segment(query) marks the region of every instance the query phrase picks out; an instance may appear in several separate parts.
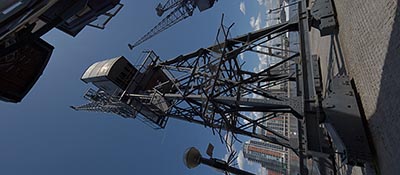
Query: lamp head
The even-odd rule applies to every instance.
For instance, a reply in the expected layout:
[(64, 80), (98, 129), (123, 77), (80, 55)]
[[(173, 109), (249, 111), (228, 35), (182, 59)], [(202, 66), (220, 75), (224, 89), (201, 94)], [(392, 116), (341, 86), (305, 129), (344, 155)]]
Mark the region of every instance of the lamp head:
[(200, 163), (201, 155), (199, 151), (194, 147), (190, 147), (185, 151), (184, 158), (184, 164), (190, 169), (197, 167)]

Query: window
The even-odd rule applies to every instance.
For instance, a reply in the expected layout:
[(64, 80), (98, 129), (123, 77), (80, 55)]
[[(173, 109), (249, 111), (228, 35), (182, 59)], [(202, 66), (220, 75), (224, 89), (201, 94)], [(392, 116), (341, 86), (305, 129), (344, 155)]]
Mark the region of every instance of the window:
[(23, 4), (21, 1), (17, 0), (5, 0), (5, 2), (2, 2), (0, 5), (0, 10), (2, 14), (7, 14), (14, 10), (18, 7)]

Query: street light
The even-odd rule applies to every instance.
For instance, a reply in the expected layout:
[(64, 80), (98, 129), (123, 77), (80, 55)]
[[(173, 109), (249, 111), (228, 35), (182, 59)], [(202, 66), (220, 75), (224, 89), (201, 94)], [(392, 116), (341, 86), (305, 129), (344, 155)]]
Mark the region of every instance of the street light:
[(213, 158), (203, 158), (198, 150), (194, 147), (190, 147), (185, 151), (184, 158), (184, 164), (190, 169), (194, 168), (201, 164), (201, 163), (220, 170), (231, 173), (239, 175), (256, 175), (254, 174), (246, 171), (230, 166), (229, 166), (227, 162), (219, 159)]

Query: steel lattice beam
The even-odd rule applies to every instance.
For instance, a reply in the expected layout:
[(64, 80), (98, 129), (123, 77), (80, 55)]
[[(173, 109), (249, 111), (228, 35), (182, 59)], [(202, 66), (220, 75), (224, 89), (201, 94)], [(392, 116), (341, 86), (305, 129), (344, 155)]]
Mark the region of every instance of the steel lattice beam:
[[(134, 77), (141, 77), (140, 80), (133, 79), (128, 88), (118, 98), (132, 109), (155, 121), (154, 116), (162, 118), (174, 118), (210, 127), (222, 137), (221, 130), (229, 133), (245, 135), (283, 146), (291, 149), (299, 155), (301, 174), (307, 174), (306, 163), (306, 156), (309, 151), (318, 151), (318, 141), (313, 138), (319, 138), (318, 113), (315, 109), (317, 102), (313, 75), (313, 71), (308, 38), (308, 20), (305, 3), (298, 1), (299, 16), (289, 21), (233, 38), (228, 38), (231, 26), (219, 28), (218, 34), (223, 35), (223, 41), (219, 41), (217, 36), (217, 44), (205, 48), (201, 48), (193, 52), (164, 61), (152, 60), (140, 75)], [(300, 145), (291, 145), (288, 137), (264, 125), (263, 123), (280, 115), (292, 115), (297, 117), (299, 126), (298, 134)], [(238, 56), (243, 53), (260, 54), (280, 59), (280, 61), (264, 69), (257, 72), (243, 69)], [(271, 46), (272, 40), (288, 32), (299, 32), (300, 51), (275, 48)], [(273, 95), (272, 91), (273, 87), (279, 87), (292, 82), (296, 82), (297, 92), (297, 97), (284, 97)], [(169, 79), (156, 85), (150, 89), (141, 89), (136, 83), (142, 83), (150, 80), (155, 71), (160, 71), (168, 75)], [(246, 112), (266, 112), (271, 116), (263, 118), (254, 119), (246, 115)], [(271, 50), (284, 51), (287, 55), (275, 54)], [(102, 104), (103, 108), (117, 105), (108, 101), (107, 105)], [(257, 129), (267, 130), (270, 134), (258, 133)], [(251, 97), (252, 93), (257, 95), (263, 99)], [(174, 92), (165, 92), (164, 89), (174, 89)], [(161, 127), (166, 126), (164, 121)]]

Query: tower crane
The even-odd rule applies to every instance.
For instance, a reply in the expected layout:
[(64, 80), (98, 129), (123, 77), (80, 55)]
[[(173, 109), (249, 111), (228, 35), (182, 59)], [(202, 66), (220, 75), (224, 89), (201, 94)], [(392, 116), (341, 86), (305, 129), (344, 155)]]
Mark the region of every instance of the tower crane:
[(156, 8), (156, 9), (157, 14), (160, 18), (164, 13), (165, 12), (178, 6), (182, 4), (182, 3), (186, 3), (183, 1), (188, 1), (186, 0), (168, 0), (163, 6), (160, 2)]
[(133, 44), (127, 44), (131, 50), (135, 47), (146, 41), (151, 38), (186, 18), (192, 15), (197, 6), (200, 12), (208, 9), (212, 7), (217, 0), (169, 0), (163, 5), (160, 3), (156, 8), (157, 16), (161, 16), (167, 11), (173, 9), (167, 16), (148, 32)]

